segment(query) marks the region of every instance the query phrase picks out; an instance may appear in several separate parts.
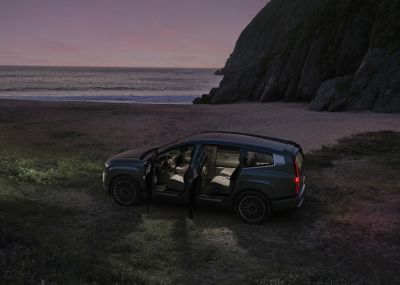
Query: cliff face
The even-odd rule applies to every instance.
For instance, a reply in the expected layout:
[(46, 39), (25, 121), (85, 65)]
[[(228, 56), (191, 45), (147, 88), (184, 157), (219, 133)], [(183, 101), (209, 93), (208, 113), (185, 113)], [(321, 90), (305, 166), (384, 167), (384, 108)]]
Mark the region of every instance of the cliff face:
[(265, 102), (284, 100), (311, 102), (310, 106), (312, 110), (327, 110), (331, 111), (352, 110), (400, 111), (400, 1), (379, 0), (272, 0), (257, 15), (241, 34), (233, 52), (220, 72), (224, 75), (219, 87), (213, 90), (207, 98), (213, 104), (234, 102), (243, 100)]

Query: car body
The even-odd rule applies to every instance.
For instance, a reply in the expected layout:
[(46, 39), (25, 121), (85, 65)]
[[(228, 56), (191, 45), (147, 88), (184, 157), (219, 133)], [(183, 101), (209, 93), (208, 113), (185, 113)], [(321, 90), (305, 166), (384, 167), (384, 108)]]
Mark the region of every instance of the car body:
[(205, 132), (183, 138), (163, 146), (145, 151), (141, 150), (131, 150), (117, 155), (107, 161), (103, 175), (103, 181), (104, 189), (113, 195), (117, 202), (124, 205), (140, 204), (144, 199), (169, 200), (190, 204), (191, 206), (204, 205), (233, 208), (245, 222), (257, 224), (264, 222), (276, 211), (300, 207), (304, 199), (305, 183), (305, 167), (304, 158), (301, 147), (297, 143), (285, 140), (258, 135), (228, 132)]

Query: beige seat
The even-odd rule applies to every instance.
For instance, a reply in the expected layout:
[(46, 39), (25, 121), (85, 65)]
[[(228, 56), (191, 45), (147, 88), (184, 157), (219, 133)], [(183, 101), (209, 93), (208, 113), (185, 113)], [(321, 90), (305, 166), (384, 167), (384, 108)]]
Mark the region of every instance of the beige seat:
[(226, 176), (227, 176), (231, 177), (234, 172), (236, 168), (230, 168), (226, 167), (228, 168), (224, 168), (220, 171), (219, 175)]
[(183, 176), (179, 175), (180, 174), (176, 174), (172, 176), (168, 179), (167, 186), (167, 188), (171, 190), (182, 191), (184, 191), (184, 180)]
[(230, 185), (230, 178), (225, 176), (217, 175), (219, 176), (215, 176), (210, 182), (210, 184), (216, 184), (225, 188), (228, 188)]
[(183, 176), (187, 171), (189, 167), (189, 165), (180, 165), (182, 166), (177, 166), (175, 169), (178, 175)]

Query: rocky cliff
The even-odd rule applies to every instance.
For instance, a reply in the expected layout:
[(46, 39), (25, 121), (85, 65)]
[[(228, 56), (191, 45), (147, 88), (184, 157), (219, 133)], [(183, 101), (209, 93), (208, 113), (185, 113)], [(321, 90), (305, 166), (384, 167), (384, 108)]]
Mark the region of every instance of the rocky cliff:
[(240, 35), (233, 52), (227, 61), (225, 67), (219, 71), (224, 76), (219, 87), (212, 90), (209, 94), (196, 102), (207, 101), (215, 104), (242, 101), (257, 101), (261, 102), (280, 101), (300, 101), (309, 102), (312, 110), (340, 111), (345, 110), (372, 110), (386, 112), (400, 111), (400, 0), (271, 0), (258, 14)]

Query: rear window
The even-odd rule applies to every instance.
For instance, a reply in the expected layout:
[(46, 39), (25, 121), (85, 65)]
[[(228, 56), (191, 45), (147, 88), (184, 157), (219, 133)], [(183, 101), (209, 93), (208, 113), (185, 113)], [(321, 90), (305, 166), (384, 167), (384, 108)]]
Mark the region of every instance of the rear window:
[(299, 151), (296, 155), (295, 159), (296, 161), (297, 166), (301, 172), (302, 168), (303, 170), (304, 162), (304, 157), (301, 151)]
[(271, 154), (260, 153), (256, 152), (249, 152), (251, 151), (247, 152), (246, 166), (249, 167), (253, 167), (268, 166), (273, 165), (274, 162), (273, 157)]

